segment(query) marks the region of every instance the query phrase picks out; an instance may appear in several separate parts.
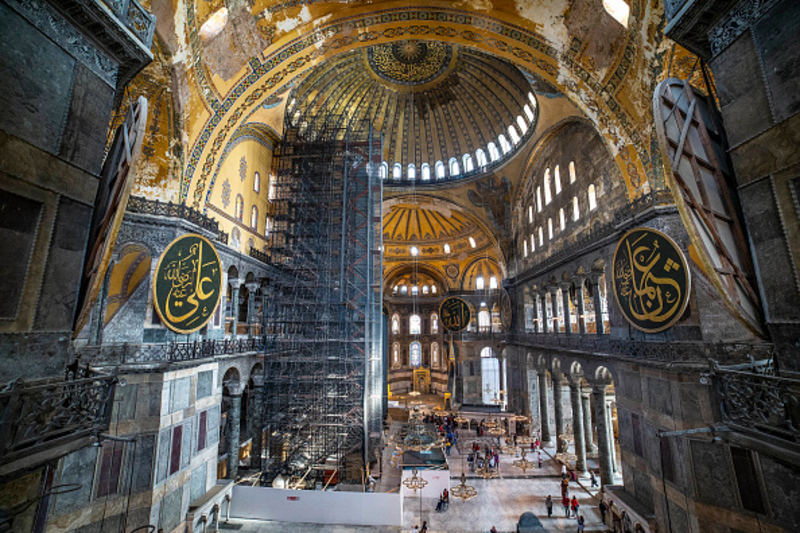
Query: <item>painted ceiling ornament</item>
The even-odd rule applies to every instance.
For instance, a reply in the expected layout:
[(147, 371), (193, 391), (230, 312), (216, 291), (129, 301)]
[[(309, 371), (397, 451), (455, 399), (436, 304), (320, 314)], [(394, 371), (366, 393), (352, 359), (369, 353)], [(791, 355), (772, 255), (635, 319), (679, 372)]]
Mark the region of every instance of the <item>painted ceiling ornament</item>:
[(404, 85), (420, 85), (432, 82), (442, 75), (451, 64), (454, 52), (452, 47), (448, 44), (434, 41), (410, 40), (405, 40), (368, 47), (367, 54), (367, 61), (373, 72), (380, 78), (393, 84)]
[(451, 278), (454, 279), (458, 277), (459, 273), (459, 266), (456, 264), (448, 264), (445, 269), (446, 274)]
[(240, 180), (244, 181), (247, 175), (247, 162), (245, 157), (243, 156), (240, 160), (239, 168), (239, 172)]
[(226, 209), (229, 207), (231, 199), (231, 186), (229, 180), (226, 178), (222, 185), (221, 197), (221, 201), (223, 205)]
[(668, 329), (679, 320), (688, 304), (691, 285), (690, 273), (684, 255), (673, 240), (661, 232), (648, 228), (635, 228), (624, 235), (616, 248), (612, 265), (614, 293), (623, 315), (635, 328), (648, 333), (655, 333)]
[(186, 234), (172, 241), (163, 253), (156, 268), (153, 284), (153, 294), (156, 311), (164, 324), (175, 332), (186, 334), (199, 330), (210, 320), (219, 303), (222, 291), (221, 263), (215, 248), (209, 240), (199, 234)]

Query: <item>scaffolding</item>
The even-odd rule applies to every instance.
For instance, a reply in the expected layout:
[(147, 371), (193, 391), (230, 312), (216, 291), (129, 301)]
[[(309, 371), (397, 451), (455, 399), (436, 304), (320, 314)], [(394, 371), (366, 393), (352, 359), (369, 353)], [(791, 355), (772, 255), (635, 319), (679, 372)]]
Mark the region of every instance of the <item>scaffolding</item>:
[(342, 126), (341, 118), (318, 110), (312, 128), (304, 121), (287, 117), (284, 141), (276, 154), (273, 195), (273, 217), (269, 261), (275, 271), (265, 301), (264, 326), (265, 345), (264, 418), (267, 457), (262, 482), (269, 485), (278, 474), (301, 480), (304, 488), (337, 481), (343, 475), (345, 457), (360, 451), (363, 464), (368, 464), (370, 437), (381, 431), (383, 414), (382, 301), (382, 238), (381, 215), (382, 185), (378, 170), (381, 162), (382, 140), (366, 121)]

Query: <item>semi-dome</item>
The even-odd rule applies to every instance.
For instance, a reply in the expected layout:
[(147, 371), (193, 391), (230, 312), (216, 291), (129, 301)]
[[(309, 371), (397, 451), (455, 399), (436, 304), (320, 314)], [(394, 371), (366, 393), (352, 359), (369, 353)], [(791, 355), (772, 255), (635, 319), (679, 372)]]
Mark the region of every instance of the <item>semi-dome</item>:
[(434, 184), (478, 174), (499, 164), (513, 154), (535, 128), (537, 104), (529, 82), (520, 70), (508, 62), (472, 49), (435, 41), (405, 40), (371, 46), (337, 56), (315, 68), (294, 90), (287, 112), (291, 125), (298, 125), (301, 134), (312, 136), (322, 127), (343, 127), (367, 120), (384, 135), (383, 163), (379, 171), (388, 184)]

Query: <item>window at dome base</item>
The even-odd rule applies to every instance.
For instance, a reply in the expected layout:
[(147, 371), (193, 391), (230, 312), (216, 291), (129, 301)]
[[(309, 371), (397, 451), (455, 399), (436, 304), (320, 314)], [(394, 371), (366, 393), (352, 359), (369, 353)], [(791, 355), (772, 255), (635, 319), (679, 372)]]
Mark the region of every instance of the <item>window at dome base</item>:
[(410, 366), (415, 367), (421, 367), (421, 344), (417, 341), (411, 343), (410, 348)]

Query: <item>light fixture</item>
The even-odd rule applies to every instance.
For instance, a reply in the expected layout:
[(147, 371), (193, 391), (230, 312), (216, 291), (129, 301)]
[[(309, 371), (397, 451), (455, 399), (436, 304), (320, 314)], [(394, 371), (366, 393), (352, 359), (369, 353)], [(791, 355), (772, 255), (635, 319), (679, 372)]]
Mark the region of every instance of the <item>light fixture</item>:
[(518, 468), (522, 469), (523, 473), (526, 473), (527, 469), (533, 468), (534, 463), (527, 460), (525, 456), (527, 451), (524, 447), (520, 447), (521, 459), (513, 461), (512, 465)]
[(473, 487), (466, 484), (466, 476), (464, 472), (462, 472), (459, 485), (453, 487), (450, 493), (453, 497), (459, 498), (463, 501), (468, 500), (477, 496), (477, 490)]
[(414, 490), (415, 494), (419, 490), (423, 489), (428, 483), (425, 479), (418, 475), (418, 471), (415, 466), (412, 470), (412, 478), (407, 478), (402, 482), (405, 487), (411, 490)]

